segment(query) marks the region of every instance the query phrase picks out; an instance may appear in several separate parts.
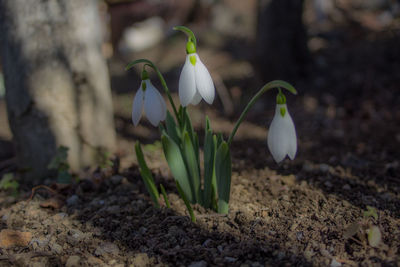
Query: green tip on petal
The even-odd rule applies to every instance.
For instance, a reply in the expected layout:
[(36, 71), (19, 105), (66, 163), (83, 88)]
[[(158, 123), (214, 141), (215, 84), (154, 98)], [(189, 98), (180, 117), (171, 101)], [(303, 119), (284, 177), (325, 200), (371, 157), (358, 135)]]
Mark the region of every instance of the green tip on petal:
[(147, 87), (146, 83), (144, 82), (142, 82), (141, 86), (143, 91), (145, 91)]
[(276, 102), (278, 104), (286, 104), (286, 98), (285, 96), (281, 91), (280, 89), (278, 95), (277, 93)]
[(196, 53), (196, 47), (193, 41), (189, 40), (187, 43), (186, 48), (187, 55), (188, 54)]
[(196, 60), (196, 56), (192, 55), (193, 56), (189, 56), (191, 57), (189, 58), (192, 65), (195, 66), (197, 58)]
[(146, 80), (149, 79), (149, 75), (147, 71), (144, 69), (142, 71), (141, 78), (142, 80)]
[(282, 117), (284, 117), (286, 113), (286, 108), (282, 107), (280, 109), (280, 113)]

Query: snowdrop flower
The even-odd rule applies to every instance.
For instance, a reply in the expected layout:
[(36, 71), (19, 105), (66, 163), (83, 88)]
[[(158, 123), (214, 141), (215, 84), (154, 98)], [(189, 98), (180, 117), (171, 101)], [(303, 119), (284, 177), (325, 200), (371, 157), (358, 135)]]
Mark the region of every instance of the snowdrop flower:
[(147, 118), (153, 126), (157, 127), (160, 122), (166, 119), (166, 105), (164, 99), (158, 91), (152, 84), (148, 78), (148, 74), (144, 71), (142, 74), (142, 83), (135, 96), (133, 101), (132, 116), (132, 121), (136, 127), (139, 122), (141, 117), (144, 109)]
[(187, 54), (185, 63), (181, 72), (179, 83), (179, 93), (180, 101), (182, 106), (186, 106), (189, 104), (197, 105), (200, 102), (202, 98), (209, 104), (212, 104), (215, 95), (215, 91), (213, 82), (210, 74), (205, 66), (200, 59), (196, 51), (195, 45), (192, 41), (188, 41), (186, 51), (187, 49)]
[(290, 115), (287, 109), (285, 96), (280, 92), (277, 97), (277, 106), (276, 104), (275, 114), (268, 132), (268, 146), (271, 153), (274, 159), (277, 163), (281, 162), (285, 158), (287, 154), (292, 161), (295, 157), (297, 149), (297, 140), (295, 128), (294, 124)]

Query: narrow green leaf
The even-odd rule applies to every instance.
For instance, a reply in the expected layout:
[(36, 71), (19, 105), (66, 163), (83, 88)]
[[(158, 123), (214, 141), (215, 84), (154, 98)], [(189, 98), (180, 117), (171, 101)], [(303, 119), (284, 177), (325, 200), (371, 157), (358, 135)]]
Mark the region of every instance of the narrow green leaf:
[(183, 200), (185, 204), (190, 215), (191, 219), (192, 222), (196, 222), (196, 218), (194, 214), (193, 210), (189, 201), (184, 191), (181, 187), (178, 181), (176, 179), (176, 184), (178, 191), (178, 192), (180, 196)]
[(201, 187), (200, 178), (200, 172), (198, 166), (199, 166), (194, 148), (188, 132), (185, 131), (183, 134), (183, 150), (188, 169), (191, 179), (195, 198), (194, 199), (195, 203), (200, 201), (200, 185)]
[(183, 190), (188, 198), (192, 203), (194, 200), (194, 193), (191, 186), (190, 182), (190, 178), (186, 168), (185, 163), (178, 145), (166, 134), (163, 134), (161, 138), (165, 157), (173, 175), (175, 180), (179, 182)]
[(159, 197), (159, 193), (155, 185), (153, 177), (145, 161), (143, 153), (139, 142), (136, 142), (135, 147), (136, 154), (139, 165), (139, 170), (142, 178), (145, 184), (147, 190), (151, 197), (154, 204), (158, 209), (159, 207), (159, 203), (158, 201)]
[(230, 191), (231, 179), (231, 160), (229, 147), (227, 143), (223, 141), (217, 150), (216, 155), (216, 164), (215, 162), (216, 170), (216, 176), (218, 192), (218, 213), (228, 214), (229, 205)]
[(171, 208), (170, 203), (167, 196), (166, 191), (163, 185), (161, 184), (160, 183), (160, 187), (164, 200), (167, 207), (167, 208)]
[(167, 111), (166, 122), (166, 130), (169, 136), (179, 145), (180, 145), (180, 138), (178, 133), (177, 126), (174, 119), (170, 113), (171, 112)]
[(183, 108), (184, 125), (184, 129), (188, 132), (190, 137), (192, 140), (193, 142), (194, 136), (194, 130), (189, 116), (187, 112), (186, 108)]
[(217, 136), (217, 147), (219, 147), (224, 140), (223, 137), (222, 133), (218, 133)]
[(209, 118), (206, 114), (206, 119), (205, 132), (209, 131), (207, 130), (212, 130), (211, 127)]
[(204, 198), (203, 196), (204, 201), (204, 205), (206, 208), (210, 208), (212, 201), (212, 184), (213, 176), (215, 180), (215, 159), (216, 135), (213, 136), (211, 129), (205, 132), (204, 149)]
[(193, 147), (195, 152), (197, 163), (198, 161), (198, 167), (200, 171), (200, 164), (199, 157), (200, 151), (199, 144), (199, 140), (198, 136), (196, 132), (194, 132), (193, 135)]

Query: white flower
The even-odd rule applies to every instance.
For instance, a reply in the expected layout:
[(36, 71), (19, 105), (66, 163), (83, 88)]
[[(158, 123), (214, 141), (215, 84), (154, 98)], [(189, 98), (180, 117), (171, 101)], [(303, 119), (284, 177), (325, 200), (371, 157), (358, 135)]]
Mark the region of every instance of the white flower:
[(294, 124), (285, 104), (277, 104), (276, 107), (275, 114), (268, 132), (268, 146), (271, 153), (274, 159), (277, 163), (281, 162), (285, 158), (287, 154), (292, 161), (295, 158), (297, 147), (296, 133)]
[(143, 112), (143, 106), (147, 118), (154, 127), (158, 126), (158, 124), (166, 118), (166, 106), (165, 102), (163, 98), (156, 88), (152, 85), (149, 79), (145, 79), (147, 80), (142, 80), (142, 83), (135, 96), (133, 101), (132, 116), (132, 121), (136, 127), (139, 122)]
[(202, 97), (208, 104), (212, 104), (215, 95), (215, 91), (213, 82), (210, 74), (205, 66), (201, 61), (197, 53), (192, 53), (187, 55), (186, 60), (181, 73), (179, 81), (179, 93), (180, 101), (182, 106), (186, 106), (189, 104), (197, 105), (200, 102)]

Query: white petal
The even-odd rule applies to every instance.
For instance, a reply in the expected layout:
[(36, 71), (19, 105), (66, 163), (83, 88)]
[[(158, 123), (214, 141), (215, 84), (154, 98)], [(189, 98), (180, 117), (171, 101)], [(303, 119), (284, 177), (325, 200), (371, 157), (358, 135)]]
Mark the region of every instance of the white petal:
[(133, 101), (132, 114), (132, 121), (136, 127), (139, 122), (143, 111), (143, 92), (141, 87), (140, 86), (135, 96)]
[(165, 112), (164, 107), (160, 102), (160, 101), (157, 90), (151, 83), (146, 81), (146, 83), (147, 87), (145, 91), (144, 100), (144, 110), (147, 118), (153, 126), (157, 127), (160, 122), (163, 118), (163, 116)]
[(195, 73), (196, 87), (198, 91), (202, 97), (208, 104), (212, 104), (213, 101), (215, 96), (215, 90), (213, 82), (210, 74), (205, 66), (201, 61), (197, 54), (195, 54), (196, 56)]
[(202, 98), (198, 91), (196, 91), (196, 93), (191, 102), (192, 105), (196, 105), (200, 102)]
[(160, 94), (158, 90), (155, 90), (156, 93), (158, 98), (160, 107), (161, 107), (161, 111), (160, 120), (163, 121), (166, 119), (166, 104), (164, 99), (161, 94)]
[(295, 158), (297, 150), (297, 139), (295, 127), (292, 119), (287, 109), (286, 114), (286, 116), (285, 117), (287, 125), (288, 141), (289, 145), (288, 150), (288, 155), (291, 160), (292, 160)]
[[(275, 114), (268, 132), (268, 146), (271, 153), (275, 161), (278, 163), (284, 159), (291, 149), (291, 155), (294, 158), (297, 147), (293, 151), (293, 133), (294, 135), (294, 140), (296, 139), (296, 135), (294, 130), (294, 126), (287, 109), (286, 105), (281, 105), (277, 104), (276, 107)], [(286, 112), (283, 118), (281, 114), (280, 109), (285, 107)]]
[(196, 93), (195, 75), (194, 70), (194, 66), (191, 64), (189, 55), (187, 55), (185, 63), (181, 72), (181, 74), (179, 80), (179, 93), (180, 101), (182, 106), (187, 106), (192, 100)]

